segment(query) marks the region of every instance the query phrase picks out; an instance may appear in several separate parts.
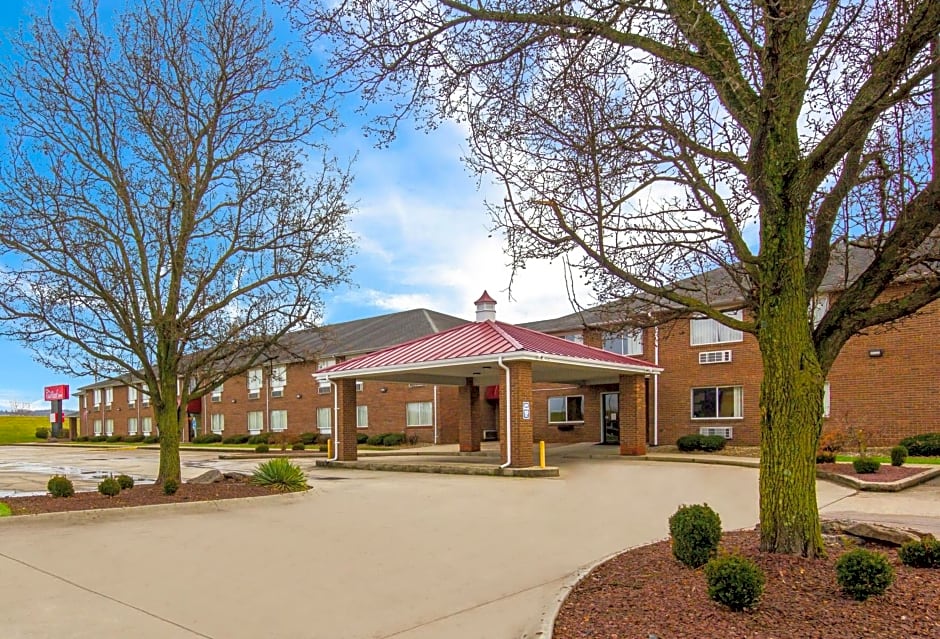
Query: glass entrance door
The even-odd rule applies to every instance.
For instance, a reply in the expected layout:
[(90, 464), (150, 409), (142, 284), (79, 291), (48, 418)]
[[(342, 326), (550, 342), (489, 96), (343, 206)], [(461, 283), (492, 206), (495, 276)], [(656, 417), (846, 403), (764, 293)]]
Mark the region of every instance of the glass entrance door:
[(619, 411), (619, 393), (605, 393), (601, 395), (602, 407), (602, 432), (603, 436), (602, 443), (607, 444), (620, 444)]

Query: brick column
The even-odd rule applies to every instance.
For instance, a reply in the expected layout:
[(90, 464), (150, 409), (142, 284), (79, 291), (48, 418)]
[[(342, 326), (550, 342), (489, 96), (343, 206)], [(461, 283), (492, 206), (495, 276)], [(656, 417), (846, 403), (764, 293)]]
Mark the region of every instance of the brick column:
[(646, 451), (646, 412), (645, 381), (643, 375), (620, 375), (620, 390), (619, 402), (620, 422), (620, 455), (644, 455)]
[[(501, 374), (499, 412), (500, 446), (503, 464), (507, 461), (507, 441), (506, 406), (509, 401), (511, 426), (511, 467), (517, 468), (534, 466), (532, 404), (531, 362), (512, 362), (507, 364), (510, 370), (510, 398), (506, 397), (505, 371), (500, 369)], [(529, 419), (523, 419), (523, 402), (529, 402)]]
[(336, 459), (340, 461), (357, 461), (357, 404), (356, 383), (355, 379), (341, 379), (336, 382), (337, 399), (339, 408), (338, 415), (334, 415), (333, 433), (334, 445), (336, 449)]
[(463, 452), (474, 452), (480, 450), (481, 434), (482, 429), (480, 419), (480, 388), (473, 385), (473, 378), (467, 378), (465, 385), (458, 388), (458, 428), (459, 450)]

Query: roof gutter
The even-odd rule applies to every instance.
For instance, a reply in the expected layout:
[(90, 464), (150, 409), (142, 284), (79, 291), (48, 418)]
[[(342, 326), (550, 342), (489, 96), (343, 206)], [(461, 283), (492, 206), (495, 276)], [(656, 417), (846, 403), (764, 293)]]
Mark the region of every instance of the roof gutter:
[(507, 461), (499, 467), (503, 469), (511, 465), (512, 459), (512, 451), (511, 447), (512, 443), (511, 426), (511, 382), (510, 369), (503, 362), (503, 358), (501, 355), (497, 361), (498, 366), (506, 371), (505, 412), (506, 410), (506, 441)]

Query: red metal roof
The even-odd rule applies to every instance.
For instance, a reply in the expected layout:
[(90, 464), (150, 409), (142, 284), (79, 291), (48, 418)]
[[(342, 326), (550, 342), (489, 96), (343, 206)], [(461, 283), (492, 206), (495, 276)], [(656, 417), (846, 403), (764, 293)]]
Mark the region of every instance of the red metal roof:
[(496, 303), (496, 301), (490, 296), (485, 289), (481, 297), (473, 304), (488, 303)]
[(470, 323), (345, 361), (319, 371), (324, 373), (392, 367), (479, 357), (507, 355), (512, 353), (529, 352), (544, 355), (586, 360), (623, 366), (655, 367), (651, 363), (635, 358), (612, 353), (601, 349), (587, 346), (514, 325), (489, 321)]

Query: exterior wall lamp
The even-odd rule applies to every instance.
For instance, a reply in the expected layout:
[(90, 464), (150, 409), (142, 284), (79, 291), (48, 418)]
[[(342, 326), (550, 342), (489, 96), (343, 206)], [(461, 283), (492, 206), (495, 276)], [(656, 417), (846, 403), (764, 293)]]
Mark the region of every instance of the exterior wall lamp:
[(868, 351), (868, 356), (871, 358), (877, 358), (882, 357), (884, 353), (882, 349), (873, 349)]

